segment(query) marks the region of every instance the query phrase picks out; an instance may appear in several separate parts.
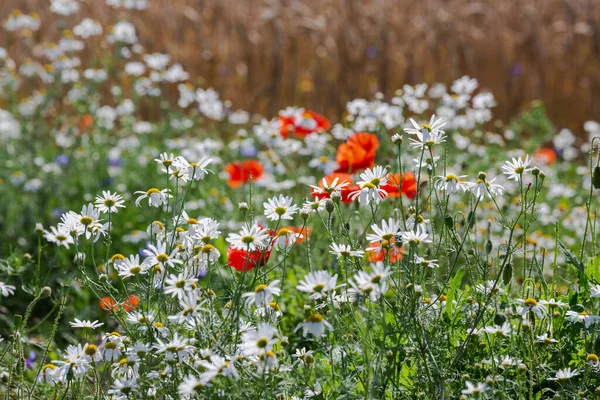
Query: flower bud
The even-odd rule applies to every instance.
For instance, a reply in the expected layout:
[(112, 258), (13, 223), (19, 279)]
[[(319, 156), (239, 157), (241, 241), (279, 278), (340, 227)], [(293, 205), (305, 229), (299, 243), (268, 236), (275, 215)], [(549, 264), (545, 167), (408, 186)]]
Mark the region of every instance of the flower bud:
[(332, 213), (333, 212), (335, 208), (334, 207), (334, 202), (330, 199), (329, 198), (326, 202), (326, 209), (328, 213)]
[(40, 234), (42, 234), (44, 232), (44, 228), (42, 224), (40, 223), (36, 223), (35, 228), (35, 233)]
[(592, 183), (594, 188), (596, 189), (600, 189), (600, 166), (596, 166), (593, 171), (592, 178)]
[(300, 212), (300, 217), (305, 221), (309, 218), (310, 212), (307, 210), (303, 208)]
[(51, 296), (52, 292), (51, 288), (47, 286), (46, 286), (41, 289), (40, 296), (42, 298), (46, 298)]
[(447, 228), (450, 229), (454, 229), (455, 225), (453, 217), (451, 215), (447, 214), (444, 219), (444, 222)]
[(246, 212), (249, 208), (248, 204), (245, 202), (240, 202), (238, 206), (239, 211)]
[(401, 134), (394, 134), (391, 138), (393, 142), (394, 143), (398, 145), (403, 143), (403, 139)]

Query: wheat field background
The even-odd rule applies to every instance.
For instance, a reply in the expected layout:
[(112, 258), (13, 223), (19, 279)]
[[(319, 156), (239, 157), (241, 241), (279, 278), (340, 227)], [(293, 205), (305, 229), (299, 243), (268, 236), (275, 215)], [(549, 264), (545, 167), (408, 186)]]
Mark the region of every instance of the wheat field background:
[[(600, 2), (596, 0), (497, 0), (493, 1), (441, 0), (410, 1), (406, 0), (304, 0), (150, 0), (146, 11), (118, 11), (110, 8), (101, 0), (83, 0), (80, 14), (63, 19), (50, 13), (47, 0), (1, 0), (0, 19), (4, 20), (13, 9), (41, 14), (42, 26), (35, 39), (56, 41), (54, 22), (70, 28), (84, 16), (92, 15), (105, 26), (121, 17), (132, 20), (139, 31), (142, 43), (149, 51), (167, 52), (188, 71), (198, 84), (216, 89), (236, 107), (270, 116), (287, 105), (307, 106), (331, 116), (338, 115), (348, 100), (359, 97), (371, 97), (377, 90), (389, 96), (404, 84), (439, 81), (447, 83), (464, 74), (473, 76), (496, 95), (499, 104), (495, 115), (506, 118), (525, 108), (532, 100), (543, 99), (551, 117), (558, 125), (580, 131), (582, 122), (598, 116), (600, 107)], [(16, 60), (23, 45), (0, 30), (0, 46), (6, 46)], [(91, 59), (102, 51), (102, 43), (85, 55)]]

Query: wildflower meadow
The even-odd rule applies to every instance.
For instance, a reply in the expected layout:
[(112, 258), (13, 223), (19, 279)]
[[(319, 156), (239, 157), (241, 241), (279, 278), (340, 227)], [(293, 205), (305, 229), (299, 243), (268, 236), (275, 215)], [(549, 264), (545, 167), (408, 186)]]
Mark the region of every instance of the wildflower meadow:
[[(596, 219), (600, 190), (600, 124), (589, 120), (576, 132), (553, 125), (540, 101), (504, 121), (493, 117), (497, 101), (476, 79), (464, 75), (448, 83), (405, 85), (392, 94), (348, 101), (342, 115), (328, 115), (300, 106), (290, 106), (269, 117), (243, 111), (188, 72), (167, 53), (145, 52), (134, 24), (120, 17), (110, 27), (82, 14), (79, 0), (50, 0), (46, 7), (59, 18), (56, 42), (37, 41), (36, 34), (43, 22), (37, 13), (12, 12), (0, 25), (7, 42), (19, 44), (19, 59), (0, 46), (0, 396), (5, 399), (549, 399), (600, 398), (600, 258)], [(106, 0), (107, 7), (144, 13), (148, 0)]]

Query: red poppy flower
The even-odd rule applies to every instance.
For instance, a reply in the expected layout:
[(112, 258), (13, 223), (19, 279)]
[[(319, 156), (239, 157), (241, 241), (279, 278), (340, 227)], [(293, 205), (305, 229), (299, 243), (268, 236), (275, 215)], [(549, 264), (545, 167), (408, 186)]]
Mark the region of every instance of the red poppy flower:
[(117, 303), (112, 299), (108, 296), (104, 296), (99, 302), (100, 307), (105, 310), (111, 312), (118, 308), (118, 303)]
[(326, 131), (330, 129), (331, 125), (330, 121), (324, 116), (313, 111), (307, 110), (299, 118), (295, 115), (279, 115), (280, 127), (280, 132), (283, 137), (286, 138), (290, 135), (295, 135), (303, 138), (307, 135), (313, 133), (318, 133)]
[(136, 295), (129, 295), (127, 300), (122, 303), (122, 306), (124, 310), (128, 312), (132, 310), (137, 308), (139, 304), (139, 297)]
[(417, 181), (415, 175), (411, 172), (407, 172), (402, 175), (398, 174), (390, 174), (387, 184), (382, 186), (382, 189), (386, 191), (389, 197), (399, 197), (400, 193), (410, 199), (414, 198), (417, 192)]
[(556, 153), (553, 149), (549, 148), (541, 148), (536, 151), (533, 156), (535, 160), (546, 165), (550, 165), (554, 163), (555, 162), (557, 158), (557, 154)]
[(373, 167), (375, 158), (376, 151), (380, 145), (376, 135), (364, 132), (358, 132), (351, 137), (344, 143), (339, 146), (336, 157), (336, 161), (340, 167), (335, 172), (341, 172), (350, 173)]
[(247, 161), (230, 163), (226, 165), (225, 170), (229, 174), (229, 178), (227, 182), (228, 186), (235, 189), (241, 186), (249, 180), (251, 176), (254, 181), (262, 177), (264, 170), (262, 165), (257, 160), (245, 160)]
[(112, 312), (121, 307), (128, 312), (132, 310), (137, 308), (139, 304), (139, 297), (136, 295), (129, 295), (127, 299), (121, 303), (118, 303), (108, 296), (104, 296), (99, 302), (101, 308), (107, 311)]
[(234, 248), (230, 246), (227, 252), (229, 266), (241, 272), (246, 272), (254, 268), (264, 266), (268, 261), (272, 250), (264, 251), (255, 251), (247, 252), (244, 250)]

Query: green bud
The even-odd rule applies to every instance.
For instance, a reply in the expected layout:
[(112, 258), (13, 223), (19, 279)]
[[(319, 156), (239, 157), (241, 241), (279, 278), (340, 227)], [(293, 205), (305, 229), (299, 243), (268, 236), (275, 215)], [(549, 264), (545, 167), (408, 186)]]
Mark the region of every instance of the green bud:
[(596, 166), (593, 171), (592, 178), (592, 183), (594, 188), (596, 189), (600, 189), (600, 166)]
[(513, 277), (513, 268), (512, 263), (509, 262), (505, 267), (502, 276), (504, 285), (508, 285), (511, 281)]
[(335, 208), (334, 203), (331, 199), (328, 199), (326, 202), (326, 209), (328, 213), (332, 213), (333, 212)]
[(444, 219), (444, 222), (447, 228), (450, 229), (454, 229), (455, 227), (455, 225), (453, 217), (451, 215), (447, 214)]
[(492, 244), (491, 240), (488, 239), (485, 246), (485, 250), (488, 255), (491, 253), (493, 247)]
[(505, 315), (501, 313), (496, 313), (494, 319), (494, 324), (500, 326), (501, 326), (505, 323), (507, 319), (506, 315)]

